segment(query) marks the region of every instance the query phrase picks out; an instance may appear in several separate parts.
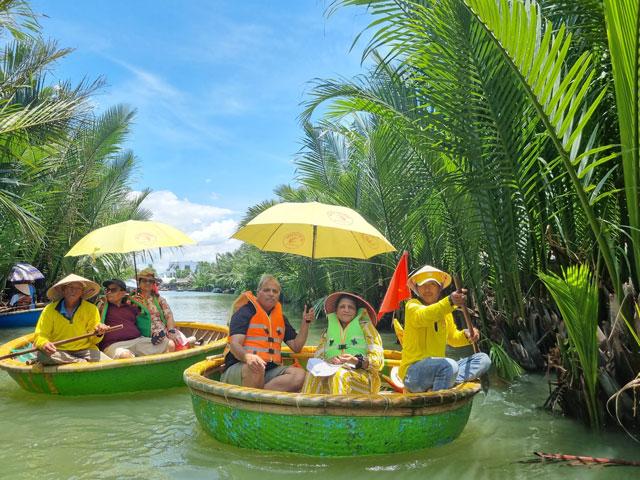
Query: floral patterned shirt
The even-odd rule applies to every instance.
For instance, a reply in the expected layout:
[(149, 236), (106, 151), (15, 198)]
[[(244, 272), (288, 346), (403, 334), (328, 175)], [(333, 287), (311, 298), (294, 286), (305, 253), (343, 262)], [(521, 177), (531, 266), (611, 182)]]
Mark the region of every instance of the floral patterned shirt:
[(166, 300), (161, 296), (153, 297), (155, 296), (150, 296), (136, 295), (135, 299), (142, 304), (149, 310), (151, 317), (151, 335), (154, 336), (163, 331), (166, 333), (168, 328), (164, 323), (161, 315), (156, 305), (155, 298), (159, 307), (161, 308), (165, 319), (168, 325), (174, 325), (174, 320), (172, 312)]

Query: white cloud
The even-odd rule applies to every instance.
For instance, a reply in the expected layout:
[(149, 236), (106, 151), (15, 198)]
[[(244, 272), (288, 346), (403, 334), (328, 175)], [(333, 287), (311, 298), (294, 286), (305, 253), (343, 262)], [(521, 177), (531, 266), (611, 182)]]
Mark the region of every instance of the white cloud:
[(198, 245), (163, 251), (161, 258), (157, 253), (153, 254), (153, 264), (161, 273), (171, 261), (214, 261), (216, 254), (232, 251), (239, 247), (241, 242), (230, 238), (237, 228), (239, 223), (233, 218), (237, 212), (212, 205), (192, 202), (186, 198), (180, 198), (173, 192), (165, 190), (150, 193), (141, 206), (151, 211), (153, 220), (169, 224), (179, 229), (198, 242)]

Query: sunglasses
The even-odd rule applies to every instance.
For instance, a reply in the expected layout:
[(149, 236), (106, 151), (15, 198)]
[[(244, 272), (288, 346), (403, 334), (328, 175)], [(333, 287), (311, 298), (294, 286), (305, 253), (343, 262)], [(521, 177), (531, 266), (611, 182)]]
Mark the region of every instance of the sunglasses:
[(139, 278), (139, 283), (155, 283), (155, 281), (154, 279), (142, 278), (140, 280)]
[(118, 287), (109, 287), (111, 288), (107, 288), (104, 290), (108, 293), (116, 293), (122, 290)]

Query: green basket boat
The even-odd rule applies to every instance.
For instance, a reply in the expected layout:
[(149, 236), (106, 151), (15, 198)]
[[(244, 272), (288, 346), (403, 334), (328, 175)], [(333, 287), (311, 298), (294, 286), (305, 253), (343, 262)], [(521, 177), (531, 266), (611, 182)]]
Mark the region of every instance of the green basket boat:
[[(195, 347), (175, 352), (124, 359), (91, 363), (87, 362), (56, 366), (28, 365), (21, 359), (7, 359), (0, 361), (0, 368), (6, 371), (25, 390), (37, 393), (73, 395), (109, 394), (171, 388), (184, 385), (182, 379), (185, 368), (212, 355), (221, 353), (225, 349), (228, 330), (227, 326), (190, 322), (176, 322), (177, 327), (187, 336), (195, 336), (198, 343)], [(18, 338), (0, 346), (0, 355), (6, 354), (28, 347), (33, 338), (33, 333)]]
[[(422, 449), (448, 443), (460, 436), (468, 420), (474, 395), (480, 391), (480, 385), (474, 382), (465, 383), (444, 391), (409, 394), (384, 391), (376, 395), (329, 395), (276, 392), (231, 385), (218, 381), (224, 360), (221, 355), (193, 365), (184, 372), (184, 380), (190, 388), (195, 415), (204, 430), (220, 442), (246, 448), (271, 451), (283, 451), (318, 456), (345, 456), (387, 454)], [(400, 352), (385, 351), (386, 369), (399, 363)], [(301, 354), (288, 356), (304, 360), (313, 354), (311, 349), (306, 349)]]

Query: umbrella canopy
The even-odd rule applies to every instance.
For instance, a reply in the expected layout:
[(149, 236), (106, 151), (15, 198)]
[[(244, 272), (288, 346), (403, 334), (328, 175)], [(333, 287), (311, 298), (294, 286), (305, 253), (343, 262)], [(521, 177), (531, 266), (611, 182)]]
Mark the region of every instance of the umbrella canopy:
[(65, 256), (71, 256), (90, 255), (95, 256), (110, 253), (126, 253), (156, 248), (173, 247), (195, 244), (195, 241), (177, 229), (169, 225), (158, 222), (130, 220), (97, 229), (91, 232), (77, 242)]
[(269, 251), (296, 254), (312, 258), (351, 258), (366, 259), (381, 253), (395, 251), (395, 249), (378, 230), (368, 223), (355, 211), (346, 207), (323, 204), (318, 202), (306, 203), (280, 203), (264, 211), (235, 233), (232, 237), (252, 244), (265, 251)]
[(15, 283), (25, 283), (32, 282), (37, 280), (44, 279), (44, 275), (35, 267), (27, 263), (18, 263), (13, 266), (10, 273), (8, 277), (8, 281)]

